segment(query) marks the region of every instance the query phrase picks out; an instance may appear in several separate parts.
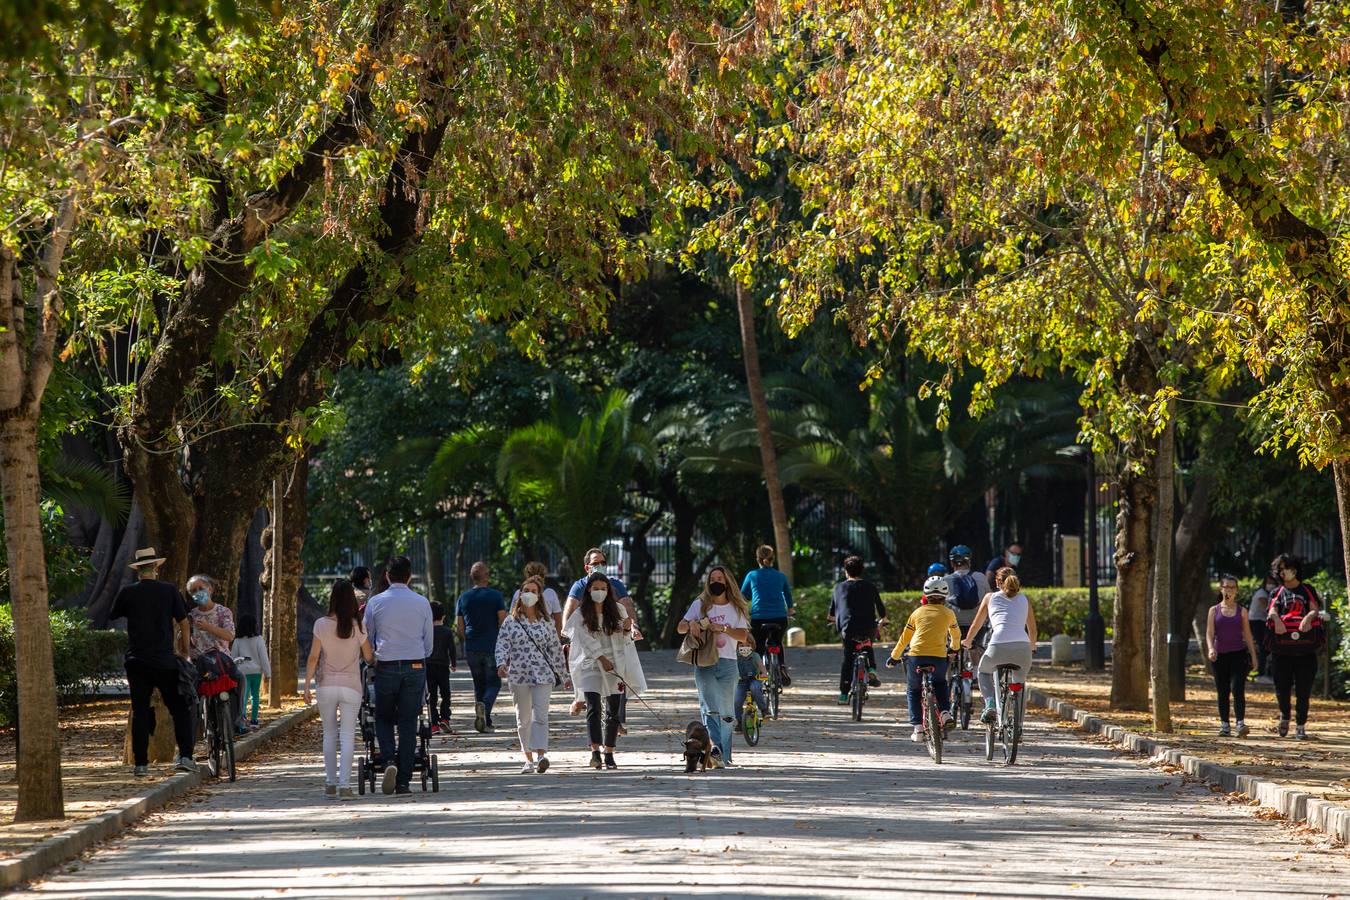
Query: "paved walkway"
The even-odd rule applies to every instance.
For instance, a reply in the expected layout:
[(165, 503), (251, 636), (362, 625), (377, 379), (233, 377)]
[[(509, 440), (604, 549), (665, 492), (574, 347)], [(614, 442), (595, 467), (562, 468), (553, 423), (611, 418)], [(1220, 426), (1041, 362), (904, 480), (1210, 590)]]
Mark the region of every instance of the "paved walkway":
[[(457, 735), (442, 742), (443, 790), (405, 800), (369, 796), (345, 805), (325, 801), (315, 732), (248, 766), (239, 779), (159, 815), (33, 891), (46, 896), (91, 898), (424, 897), (465, 894), (618, 897), (640, 895), (993, 897), (1324, 897), (1350, 886), (1350, 855), (1254, 815), (1251, 809), (1079, 738), (1044, 719), (1030, 723), (1024, 760), (1008, 770), (984, 762), (978, 732), (956, 738), (940, 768), (895, 723), (901, 695), (893, 682), (874, 693), (865, 723), (854, 724), (834, 701), (835, 651), (795, 651), (797, 685), (789, 692), (784, 719), (768, 725), (760, 748), (737, 747), (735, 769), (688, 777), (677, 769), (675, 738), (638, 704), (632, 706), (632, 735), (620, 741), (620, 771), (597, 773), (583, 766), (580, 719), (554, 717), (554, 768), (544, 776), (519, 775), (520, 757), (509, 750), (510, 705), (499, 711), (496, 735)], [(697, 709), (691, 674), (664, 654), (646, 656), (653, 706), (679, 731)]]

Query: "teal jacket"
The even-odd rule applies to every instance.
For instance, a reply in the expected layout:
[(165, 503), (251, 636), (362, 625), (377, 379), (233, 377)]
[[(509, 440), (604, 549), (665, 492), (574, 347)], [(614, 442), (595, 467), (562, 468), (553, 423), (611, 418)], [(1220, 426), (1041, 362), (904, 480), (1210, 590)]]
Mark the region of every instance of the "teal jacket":
[(741, 592), (749, 601), (751, 619), (781, 619), (787, 617), (789, 608), (793, 606), (790, 586), (785, 575), (775, 567), (763, 566), (746, 574), (741, 587)]

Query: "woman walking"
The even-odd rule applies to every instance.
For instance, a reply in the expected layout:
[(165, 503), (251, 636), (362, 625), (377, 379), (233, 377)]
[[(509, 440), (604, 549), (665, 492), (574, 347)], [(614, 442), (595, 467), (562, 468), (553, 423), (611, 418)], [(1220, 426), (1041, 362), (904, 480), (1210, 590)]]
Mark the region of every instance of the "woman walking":
[(640, 694), (646, 691), (645, 678), (639, 663), (631, 634), (632, 620), (626, 617), (610, 581), (602, 571), (598, 570), (589, 575), (583, 588), (583, 597), (564, 624), (564, 632), (571, 641), (570, 665), (573, 682), (584, 698), (592, 768), (618, 768), (614, 753), (620, 722), (620, 683)]
[(329, 613), (314, 622), (311, 650), (306, 667), (303, 696), (306, 704), (311, 702), (310, 684), (315, 682), (323, 730), (323, 750), (325, 765), (325, 794), (343, 801), (353, 797), (350, 781), (355, 731), (361, 699), (360, 658), (372, 663), (373, 654), (358, 615), (358, 598), (351, 582), (341, 578), (330, 588)]
[(522, 584), (498, 634), (495, 650), (499, 676), (505, 680), (514, 699), (520, 748), (526, 758), (521, 774), (542, 773), (548, 771), (548, 724), (550, 692), (563, 681), (562, 673), (566, 667), (557, 630), (546, 608), (543, 596), (544, 586), (542, 579), (530, 576)]
[[(779, 643), (779, 656), (783, 688), (791, 685), (791, 679), (788, 672), (785, 636), (789, 617), (795, 613), (795, 606), (787, 576), (775, 566), (776, 553), (773, 547), (764, 544), (755, 551), (758, 568), (745, 574), (739, 593), (747, 599), (749, 626), (759, 649), (767, 651), (769, 630), (776, 631)], [(734, 582), (728, 577), (727, 585), (734, 588)]]
[(986, 703), (980, 720), (987, 724), (1003, 713), (996, 706), (995, 672), (999, 665), (1015, 664), (1020, 668), (1012, 673), (1011, 682), (1021, 684), (1031, 667), (1037, 636), (1035, 616), (1028, 597), (1021, 590), (1020, 579), (1013, 568), (1005, 566), (996, 572), (996, 581), (1000, 589), (984, 597), (962, 643), (969, 650), (987, 618), (992, 628), (989, 643), (980, 659), (977, 676), (980, 692)]
[(1237, 735), (1240, 739), (1248, 735), (1249, 729), (1245, 722), (1245, 684), (1248, 671), (1257, 666), (1258, 660), (1247, 610), (1237, 605), (1238, 581), (1233, 575), (1223, 575), (1220, 580), (1220, 602), (1210, 608), (1207, 619), (1206, 638), (1216, 689), (1221, 726), (1218, 733), (1220, 737), (1230, 737), (1230, 693), (1237, 721)]
[(680, 634), (688, 633), (699, 639), (710, 634), (715, 640), (719, 658), (714, 665), (696, 667), (695, 676), (702, 716), (713, 744), (714, 764), (729, 768), (732, 762), (733, 728), (735, 709), (735, 690), (739, 675), (737, 643), (750, 641), (750, 617), (746, 602), (725, 567), (716, 564), (709, 571), (703, 592), (691, 605), (677, 628)]
[(1267, 615), (1268, 641), (1271, 648), (1270, 664), (1280, 715), (1276, 731), (1282, 738), (1288, 734), (1291, 714), (1291, 692), (1294, 697), (1297, 740), (1307, 739), (1306, 724), (1312, 691), (1318, 664), (1318, 652), (1325, 641), (1325, 629), (1321, 624), (1327, 617), (1316, 591), (1308, 584), (1301, 582), (1301, 561), (1288, 554), (1281, 554), (1272, 562), (1272, 571), (1282, 582), (1271, 598)]

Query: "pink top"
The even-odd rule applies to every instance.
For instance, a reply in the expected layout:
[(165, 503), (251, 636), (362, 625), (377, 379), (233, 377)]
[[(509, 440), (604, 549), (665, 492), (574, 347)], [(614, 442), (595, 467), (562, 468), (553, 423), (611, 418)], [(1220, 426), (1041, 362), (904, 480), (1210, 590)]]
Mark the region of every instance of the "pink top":
[(326, 615), (316, 620), (313, 629), (314, 639), (322, 647), (316, 678), (319, 687), (347, 687), (359, 691), (361, 687), (360, 669), (361, 647), (365, 637), (358, 622), (350, 637), (345, 640), (338, 637), (336, 620)]
[(1227, 653), (1242, 650), (1246, 647), (1243, 629), (1242, 608), (1238, 607), (1232, 616), (1225, 615), (1222, 604), (1217, 604), (1214, 608), (1214, 649), (1219, 653)]

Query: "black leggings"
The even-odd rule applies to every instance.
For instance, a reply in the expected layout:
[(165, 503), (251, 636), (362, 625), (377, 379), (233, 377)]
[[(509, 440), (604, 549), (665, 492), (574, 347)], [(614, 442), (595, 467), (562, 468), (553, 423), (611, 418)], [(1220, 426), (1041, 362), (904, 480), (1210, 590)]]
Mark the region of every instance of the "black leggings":
[(620, 694), (616, 693), (605, 696), (605, 709), (602, 736), (601, 695), (595, 692), (584, 692), (586, 706), (586, 720), (590, 743), (612, 748), (616, 745), (619, 723)]
[(1212, 669), (1218, 697), (1218, 707), (1221, 722), (1227, 725), (1230, 720), (1230, 691), (1237, 720), (1241, 723), (1245, 718), (1245, 686), (1246, 676), (1250, 668), (1250, 655), (1246, 649), (1220, 653), (1212, 664)]
[(1296, 655), (1286, 655), (1275, 653), (1270, 656), (1271, 667), (1277, 700), (1282, 720), (1290, 720), (1291, 688), (1295, 698), (1296, 725), (1301, 726), (1306, 725), (1310, 701), (1318, 665), (1317, 654)]
[[(858, 643), (868, 640), (870, 638), (856, 638), (844, 637), (842, 642), (843, 652), (840, 680), (840, 694), (849, 694), (853, 678), (853, 661)], [(876, 669), (876, 662), (873, 648), (869, 648), (865, 651), (867, 658), (867, 667), (869, 671)]]
[(755, 650), (763, 656), (766, 652), (766, 640), (769, 629), (777, 629), (776, 638), (781, 650), (780, 657), (780, 663), (786, 667), (786, 633), (788, 620), (785, 616), (781, 618), (761, 619), (751, 618), (751, 633), (755, 643)]

